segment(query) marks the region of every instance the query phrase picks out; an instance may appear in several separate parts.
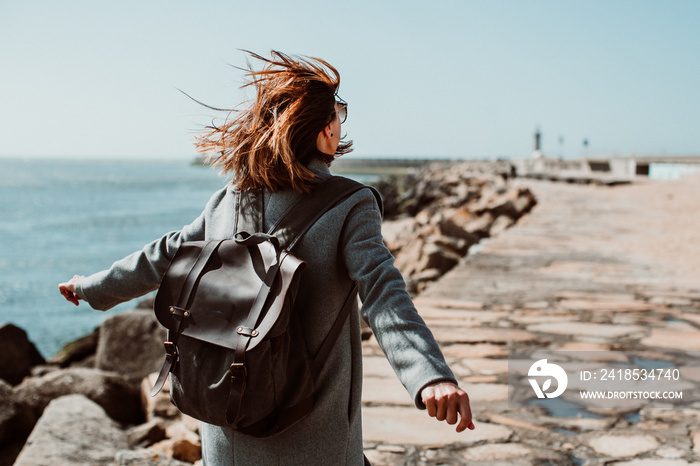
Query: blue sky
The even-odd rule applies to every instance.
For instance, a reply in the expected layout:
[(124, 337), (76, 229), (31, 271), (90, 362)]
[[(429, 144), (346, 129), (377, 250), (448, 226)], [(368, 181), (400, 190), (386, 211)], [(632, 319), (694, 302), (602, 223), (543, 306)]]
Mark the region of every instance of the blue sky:
[[(244, 48), (266, 55), (271, 49), (325, 58), (341, 72), (341, 95), (349, 104), (349, 117), (343, 129), (355, 143), (355, 156), (498, 157), (527, 157), (532, 153), (534, 130), (541, 129), (543, 151), (550, 156), (678, 154), (700, 154), (700, 2), (692, 0), (652, 1), (639, 0), (537, 1), (511, 0), (465, 1), (246, 1), (21, 1), (0, 0), (0, 156), (168, 158), (187, 161), (195, 155), (191, 139), (218, 115), (185, 98), (177, 88), (213, 106), (230, 107), (247, 97), (239, 90), (243, 73), (229, 65), (245, 66)], [(590, 140), (585, 152), (582, 140)]]

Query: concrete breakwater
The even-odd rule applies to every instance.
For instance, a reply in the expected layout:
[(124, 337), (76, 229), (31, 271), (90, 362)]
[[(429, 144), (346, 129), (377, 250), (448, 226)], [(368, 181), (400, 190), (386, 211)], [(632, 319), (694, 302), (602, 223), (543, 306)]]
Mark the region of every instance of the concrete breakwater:
[[(414, 409), (371, 339), (365, 346), (364, 434), (367, 454), (374, 464), (527, 465), (687, 465), (700, 463), (700, 219), (694, 206), (700, 195), (700, 180), (690, 178), (667, 183), (640, 178), (629, 186), (607, 187), (520, 180), (515, 183), (532, 190), (539, 204), (515, 226), (487, 242), (479, 253), (470, 255), (414, 299), (418, 310), (431, 328), (464, 389), (469, 393), (477, 430), (457, 435), (448, 425), (439, 425)], [(568, 354), (561, 367), (585, 367), (592, 371), (615, 366), (679, 368), (680, 379), (662, 383), (658, 379), (638, 386), (624, 380), (605, 381), (604, 391), (635, 389), (680, 391), (684, 397), (675, 400), (617, 399), (612, 405), (577, 399), (582, 382), (573, 371), (569, 377), (569, 387), (554, 405), (541, 403), (530, 389), (531, 403), (514, 405), (508, 397), (514, 386), (511, 355), (514, 351), (532, 354), (525, 368), (538, 359)]]
[[(70, 343), (48, 361), (43, 361), (22, 330), (10, 325), (0, 327), (0, 347), (13, 351), (13, 364), (5, 372), (0, 368), (0, 465), (11, 464), (18, 455), (17, 464), (61, 463), (69, 457), (74, 464), (177, 464), (197, 462), (202, 456), (197, 422), (179, 414), (169, 401), (167, 386), (156, 398), (148, 397), (154, 373), (162, 365), (164, 332), (155, 320), (146, 301), (142, 308), (112, 316), (91, 334)], [(431, 164), (398, 177), (387, 178), (379, 185), (387, 204), (387, 241), (395, 254), (415, 294), (450, 269), (481, 239), (498, 233), (510, 226), (535, 204), (534, 197), (526, 189), (510, 187), (508, 165), (480, 163)]]

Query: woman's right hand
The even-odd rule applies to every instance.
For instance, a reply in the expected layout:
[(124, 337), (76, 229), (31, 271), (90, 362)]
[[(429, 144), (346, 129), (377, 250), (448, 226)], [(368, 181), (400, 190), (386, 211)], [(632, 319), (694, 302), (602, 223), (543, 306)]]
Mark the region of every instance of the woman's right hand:
[(68, 301), (78, 306), (81, 299), (76, 293), (75, 286), (80, 280), (86, 278), (83, 276), (75, 275), (72, 279), (67, 282), (58, 285), (59, 291), (64, 297)]

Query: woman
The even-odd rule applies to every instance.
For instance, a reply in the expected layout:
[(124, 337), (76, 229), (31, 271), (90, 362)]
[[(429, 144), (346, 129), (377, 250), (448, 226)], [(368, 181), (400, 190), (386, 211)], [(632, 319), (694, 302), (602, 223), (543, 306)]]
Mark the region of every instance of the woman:
[[(104, 310), (157, 288), (166, 268), (182, 242), (229, 238), (234, 234), (235, 190), (263, 189), (265, 201), (263, 227), (266, 231), (291, 204), (313, 188), (313, 184), (330, 176), (329, 167), (334, 158), (351, 151), (351, 142), (341, 142), (341, 125), (346, 118), (347, 104), (338, 98), (339, 73), (322, 59), (294, 58), (274, 51), (270, 60), (251, 53), (264, 64), (262, 71), (249, 71), (250, 84), (256, 88), (256, 101), (220, 126), (214, 126), (197, 141), (200, 151), (214, 152), (211, 163), (234, 175), (231, 185), (215, 193), (200, 216), (193, 223), (150, 244), (141, 250), (113, 264), (111, 268), (88, 277), (77, 276), (58, 287), (66, 299), (77, 305), (82, 298), (94, 308)], [(317, 348), (329, 330), (354, 282), (359, 283), (359, 295), (363, 303), (362, 313), (397, 374), (421, 410), (427, 408), (429, 415), (457, 425), (457, 431), (474, 428), (467, 394), (459, 388), (434, 339), (413, 306), (403, 280), (381, 238), (381, 213), (373, 195), (364, 188), (333, 208), (310, 229), (294, 251), (308, 263), (296, 302), (305, 312), (303, 317), (309, 346)], [(269, 438), (254, 438), (229, 429), (202, 424), (203, 456), (206, 464), (294, 464), (363, 465), (361, 418), (362, 355), (359, 313), (355, 312), (346, 324), (320, 376), (318, 397), (313, 412), (290, 428)]]

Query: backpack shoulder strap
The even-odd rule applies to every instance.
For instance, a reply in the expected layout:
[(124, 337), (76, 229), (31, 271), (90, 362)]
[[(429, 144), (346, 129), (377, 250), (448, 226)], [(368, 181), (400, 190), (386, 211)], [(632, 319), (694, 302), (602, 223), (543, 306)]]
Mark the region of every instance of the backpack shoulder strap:
[(268, 234), (274, 234), (287, 249), (291, 250), (305, 234), (324, 214), (354, 193), (365, 188), (370, 189), (373, 193), (382, 212), (383, 206), (381, 198), (376, 189), (345, 177), (334, 176), (327, 179), (314, 188), (312, 192), (306, 195), (290, 207), (270, 229)]

